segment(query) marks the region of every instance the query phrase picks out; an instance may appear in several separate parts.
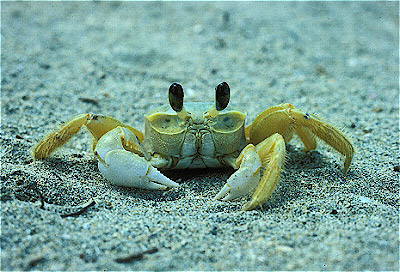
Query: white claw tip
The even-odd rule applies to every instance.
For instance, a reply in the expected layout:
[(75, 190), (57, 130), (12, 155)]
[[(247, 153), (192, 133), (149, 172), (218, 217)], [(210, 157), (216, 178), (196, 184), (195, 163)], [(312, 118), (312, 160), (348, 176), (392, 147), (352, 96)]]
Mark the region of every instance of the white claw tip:
[[(225, 200), (227, 194), (229, 193), (229, 186), (230, 185), (226, 184), (225, 185), (220, 191), (214, 198), (214, 200), (220, 200), (222, 197), (223, 199), (222, 200), (222, 201), (226, 201)], [(225, 197), (224, 199), (223, 197)]]

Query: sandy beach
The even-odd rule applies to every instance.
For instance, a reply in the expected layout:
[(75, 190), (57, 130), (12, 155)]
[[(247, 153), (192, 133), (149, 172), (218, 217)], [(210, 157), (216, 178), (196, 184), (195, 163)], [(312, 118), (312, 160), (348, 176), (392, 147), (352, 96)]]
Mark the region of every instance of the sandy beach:
[[(382, 1), (378, 2), (1, 2), (1, 269), (5, 271), (28, 270), (64, 271), (149, 270), (358, 270), (399, 271), (399, 3)], [(150, 110), (168, 102), (168, 87), (178, 81), (185, 89), (185, 102), (213, 101), (217, 83), (228, 82), (231, 89), (231, 104), (246, 111), (248, 125), (266, 108), (283, 103), (289, 103), (338, 127), (352, 140), (356, 153), (348, 173), (343, 175), (343, 157), (320, 140), (316, 150), (305, 153), (300, 140), (294, 139), (287, 146), (287, 159), (277, 189), (268, 202), (256, 210), (245, 212), (240, 209), (250, 196), (227, 202), (213, 200), (234, 170), (229, 168), (164, 171), (165, 175), (181, 186), (164, 192), (112, 186), (99, 172), (96, 159), (91, 150), (90, 136), (84, 128), (70, 141), (48, 159), (34, 162), (31, 156), (32, 147), (67, 120), (83, 112), (109, 115), (142, 131), (144, 127), (143, 116)]]

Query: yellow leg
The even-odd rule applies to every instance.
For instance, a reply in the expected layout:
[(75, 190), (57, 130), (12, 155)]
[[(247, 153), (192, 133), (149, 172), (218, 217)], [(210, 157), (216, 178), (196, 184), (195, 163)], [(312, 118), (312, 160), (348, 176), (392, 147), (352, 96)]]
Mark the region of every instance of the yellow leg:
[(86, 124), (85, 124), (88, 129), (93, 136), (94, 140), (92, 148), (95, 149), (97, 141), (106, 133), (111, 130), (119, 126), (127, 128), (135, 134), (141, 142), (144, 140), (144, 136), (141, 132), (130, 126), (126, 125), (114, 118), (108, 116), (102, 115), (91, 115)]
[(293, 132), (297, 134), (305, 147), (305, 151), (313, 150), (317, 147), (316, 137), (321, 139), (340, 153), (345, 156), (344, 173), (347, 172), (352, 160), (354, 153), (354, 149), (352, 145), (342, 132), (333, 126), (321, 120), (315, 116), (307, 114), (302, 111), (297, 109), (291, 104), (281, 104), (281, 105), (269, 108), (256, 117), (256, 118), (252, 124), (246, 128), (246, 136), (250, 143), (257, 144), (275, 133), (282, 135), (286, 143), (290, 140)]
[[(86, 114), (82, 114), (75, 117), (63, 124), (59, 130), (48, 135), (34, 147), (32, 154), (35, 160), (46, 158), (55, 150), (66, 143), (72, 136), (78, 132), (83, 125), (85, 125), (93, 136), (93, 143), (92, 148), (94, 149), (99, 139), (107, 132), (118, 126), (126, 127), (134, 133), (141, 142), (143, 139), (143, 134), (137, 130), (120, 122), (114, 118), (102, 115)], [(135, 149), (134, 144), (131, 149)]]
[(355, 151), (351, 143), (345, 136), (342, 132), (333, 126), (319, 119), (318, 117), (306, 114), (300, 110), (296, 109), (289, 109), (288, 114), (295, 122), (295, 128), (305, 127), (315, 135), (324, 141), (340, 153), (345, 156), (344, 169), (344, 173), (347, 172), (352, 160)]
[(285, 142), (283, 138), (279, 133), (274, 134), (257, 145), (256, 148), (258, 154), (261, 160), (262, 166), (265, 169), (260, 181), (255, 190), (250, 201), (243, 206), (242, 210), (252, 210), (265, 203), (269, 198), (275, 189), (280, 178), (280, 174), (282, 170), (286, 154), (285, 146)]
[(294, 130), (299, 137), (300, 139), (303, 143), (305, 147), (304, 150), (305, 152), (316, 149), (317, 145), (316, 139), (314, 135), (308, 128), (300, 126), (295, 126)]
[(75, 117), (69, 121), (64, 124), (58, 131), (50, 133), (41, 141), (34, 147), (33, 152), (33, 156), (35, 160), (39, 159), (43, 159), (50, 155), (52, 152), (65, 143), (75, 134), (78, 132), (82, 125), (86, 123), (88, 118), (91, 114), (82, 114)]
[(291, 139), (293, 131), (293, 120), (288, 118), (284, 111), (290, 108), (295, 108), (290, 104), (286, 103), (280, 105), (268, 108), (257, 116), (251, 125), (246, 128), (247, 135), (246, 135), (250, 142), (255, 145), (274, 134), (274, 133), (278, 133), (283, 136), (286, 143)]

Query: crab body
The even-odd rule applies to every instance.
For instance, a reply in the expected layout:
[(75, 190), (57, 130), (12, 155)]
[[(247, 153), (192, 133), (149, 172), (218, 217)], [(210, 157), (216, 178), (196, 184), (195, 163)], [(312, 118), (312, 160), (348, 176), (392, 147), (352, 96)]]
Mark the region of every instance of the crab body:
[(169, 104), (156, 108), (145, 115), (145, 129), (144, 133), (109, 116), (93, 114), (81, 114), (68, 121), (57, 131), (50, 133), (33, 148), (33, 156), (35, 160), (46, 158), (55, 150), (69, 140), (82, 126), (86, 126), (93, 137), (92, 149), (98, 160), (98, 167), (103, 176), (114, 185), (150, 189), (164, 190), (173, 187), (179, 187), (179, 184), (162, 174), (158, 169), (172, 169), (218, 167), (232, 167), (237, 170), (230, 176), (225, 185), (214, 198), (218, 200), (231, 200), (252, 192), (251, 200), (243, 206), (243, 210), (251, 210), (265, 203), (270, 197), (278, 183), (286, 155), (285, 147), (295, 133), (305, 146), (304, 151), (314, 150), (317, 145), (316, 138), (320, 138), (340, 153), (345, 156), (344, 169), (345, 174), (350, 166), (354, 151), (352, 144), (340, 130), (312, 115), (305, 113), (288, 103), (268, 108), (259, 114), (251, 125), (245, 126), (246, 113), (229, 106), (230, 89), (227, 83), (223, 82), (216, 87), (216, 98), (214, 103), (195, 102), (183, 104), (183, 87), (176, 83), (171, 85), (169, 91)]
[(155, 109), (145, 115), (144, 147), (152, 154), (158, 154), (172, 162), (161, 168), (173, 169), (182, 168), (200, 168), (229, 166), (225, 159), (237, 157), (246, 144), (245, 133), (245, 120), (246, 114), (236, 109), (229, 107), (220, 112), (215, 118), (208, 118), (206, 115), (208, 111), (214, 104), (210, 103), (192, 102), (194, 103), (185, 103), (185, 107), (190, 117), (182, 120), (168, 104)]

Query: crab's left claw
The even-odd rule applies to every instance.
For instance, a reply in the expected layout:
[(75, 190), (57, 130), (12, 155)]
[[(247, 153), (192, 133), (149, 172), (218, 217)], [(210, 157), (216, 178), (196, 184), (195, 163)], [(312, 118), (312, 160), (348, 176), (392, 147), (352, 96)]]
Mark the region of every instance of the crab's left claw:
[(143, 157), (129, 151), (129, 146), (141, 146), (141, 145), (136, 136), (129, 129), (122, 127), (117, 127), (101, 137), (96, 146), (95, 152), (99, 159), (98, 168), (106, 179), (113, 184), (119, 186), (132, 187), (146, 189), (151, 189), (164, 190), (170, 187), (178, 187), (179, 184), (171, 180), (162, 174)]
[(232, 174), (225, 185), (215, 197), (216, 200), (220, 199), (226, 201), (234, 199), (247, 194), (253, 191), (256, 187), (260, 180), (261, 162), (259, 155), (257, 153), (255, 146), (250, 143), (241, 153), (237, 159), (235, 163), (235, 168), (239, 168), (236, 172)]
[(228, 180), (226, 184), (215, 198), (225, 200), (230, 200), (239, 197), (248, 193), (253, 192), (252, 199), (241, 208), (244, 210), (252, 210), (265, 203), (269, 198), (277, 186), (283, 166), (285, 155), (285, 143), (283, 137), (276, 133), (255, 146), (252, 144), (247, 145), (243, 150), (235, 162), (231, 163), (234, 168), (239, 168)]

